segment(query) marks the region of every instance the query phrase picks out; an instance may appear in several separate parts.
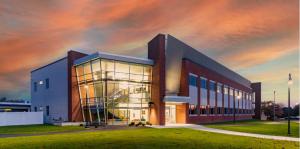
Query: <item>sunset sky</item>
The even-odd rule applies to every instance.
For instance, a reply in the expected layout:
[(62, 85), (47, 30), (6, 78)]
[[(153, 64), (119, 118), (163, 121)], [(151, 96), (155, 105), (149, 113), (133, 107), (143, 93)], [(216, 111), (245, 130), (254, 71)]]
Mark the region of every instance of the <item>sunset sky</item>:
[(116, 1), (88, 0), (10, 0), (0, 0), (0, 97), (30, 99), (30, 71), (41, 66), (65, 56), (67, 51), (71, 49), (87, 53), (92, 53), (99, 51), (143, 57), (147, 57), (147, 42), (159, 33), (169, 34), (181, 40), (254, 82), (262, 82), (262, 100), (273, 100), (273, 90), (277, 91), (277, 100), (285, 104), (287, 103), (287, 87), (288, 73), (291, 72), (294, 82), (291, 97), (293, 105), (299, 101), (299, 56), (298, 51), (299, 23), (298, 0), (226, 0), (214, 1), (192, 0), (187, 2), (183, 1), (148, 1), (130, 0)]

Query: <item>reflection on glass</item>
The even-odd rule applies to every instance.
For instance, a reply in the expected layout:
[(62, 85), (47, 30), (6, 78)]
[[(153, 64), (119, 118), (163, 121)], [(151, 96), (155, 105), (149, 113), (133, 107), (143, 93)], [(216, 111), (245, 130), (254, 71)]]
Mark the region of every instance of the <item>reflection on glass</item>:
[[(150, 100), (151, 92), (150, 81), (151, 83), (152, 68), (151, 66), (129, 63), (110, 60), (102, 59), (98, 59), (81, 65), (76, 66), (77, 76), (81, 100), (85, 109), (87, 109), (84, 102), (88, 101), (90, 106), (89, 109), (92, 114), (92, 121), (100, 120), (109, 124), (127, 124), (133, 121), (144, 120), (148, 121), (149, 112), (148, 105)], [(86, 84), (88, 88), (83, 88)], [(86, 90), (88, 100), (86, 100)]]

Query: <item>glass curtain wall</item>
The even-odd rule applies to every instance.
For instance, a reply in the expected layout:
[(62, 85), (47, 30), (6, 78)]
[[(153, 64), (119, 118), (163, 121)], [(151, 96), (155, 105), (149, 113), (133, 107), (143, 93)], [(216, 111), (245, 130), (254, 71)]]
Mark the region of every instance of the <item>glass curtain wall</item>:
[(216, 83), (214, 81), (210, 80), (209, 81), (209, 94), (210, 92), (209, 101), (210, 101), (209, 104), (210, 114), (213, 115), (215, 114), (215, 107), (216, 101), (215, 103), (216, 97), (216, 91), (215, 93), (216, 87)]
[(222, 93), (222, 84), (218, 83), (217, 84), (217, 114), (222, 114), (223, 99), (222, 98), (223, 94)]
[(200, 103), (200, 114), (202, 115), (207, 114), (207, 109), (206, 111), (207, 105), (207, 99), (208, 101), (207, 96), (207, 79), (202, 77), (200, 77), (200, 96), (201, 94)]
[(224, 85), (224, 114), (229, 114), (229, 107), (228, 104), (229, 106), (228, 97), (229, 93), (228, 88), (228, 86)]
[(230, 104), (229, 102), (230, 107), (229, 114), (233, 114), (234, 107), (234, 103), (233, 92), (234, 91), (233, 88), (230, 87), (229, 90), (229, 100)]
[(149, 117), (149, 113), (148, 104), (151, 99), (151, 83), (152, 67), (147, 65), (138, 64), (102, 59), (98, 59), (76, 66), (76, 70), (79, 90), (80, 91), (81, 107), (83, 110), (83, 117), (85, 121), (94, 122), (103, 122), (110, 125), (114, 124), (118, 125), (127, 124), (133, 121), (138, 121), (143, 120), (148, 121)]
[(197, 115), (198, 113), (198, 89), (197, 85), (198, 79), (197, 75), (191, 74), (189, 76), (189, 95), (191, 99), (189, 102), (189, 115)]
[(234, 105), (235, 114), (239, 114), (239, 109), (238, 111), (239, 104), (238, 106), (239, 100), (239, 94), (238, 90), (234, 89), (234, 93), (236, 93), (234, 95), (235, 99), (234, 97), (235, 102), (234, 100), (235, 104)]

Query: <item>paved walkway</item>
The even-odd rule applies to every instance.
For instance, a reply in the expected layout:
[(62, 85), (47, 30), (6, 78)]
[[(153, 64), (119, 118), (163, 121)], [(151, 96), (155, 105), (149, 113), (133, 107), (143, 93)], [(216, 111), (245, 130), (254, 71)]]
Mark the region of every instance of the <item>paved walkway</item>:
[(213, 128), (209, 128), (202, 125), (188, 124), (169, 124), (165, 126), (160, 126), (154, 125), (150, 127), (157, 128), (189, 128), (191, 129), (204, 131), (218, 133), (226, 134), (230, 135), (234, 135), (243, 136), (259, 138), (268, 139), (279, 140), (292, 141), (296, 141), (300, 142), (299, 138), (290, 137), (278, 136), (268, 135), (258, 134), (248, 133), (240, 132), (225, 130), (217, 129)]

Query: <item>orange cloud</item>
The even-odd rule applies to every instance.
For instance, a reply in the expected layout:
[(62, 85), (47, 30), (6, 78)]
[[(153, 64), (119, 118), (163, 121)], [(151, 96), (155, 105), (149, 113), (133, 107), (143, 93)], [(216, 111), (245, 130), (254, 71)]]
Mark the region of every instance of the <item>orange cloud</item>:
[[(227, 0), (215, 2), (209, 1), (167, 1), (169, 2), (151, 0), (141, 1), (136, 0), (120, 1), (95, 1), (89, 0), (63, 1), (57, 0), (49, 1), (29, 0), (27, 1), (5, 1), (0, 6), (0, 53), (0, 94), (7, 92), (6, 88), (22, 92), (28, 88), (30, 70), (63, 56), (69, 48), (80, 49), (89, 49), (85, 51), (92, 52), (96, 49), (136, 56), (146, 55), (146, 43), (158, 33), (169, 33), (189, 44), (200, 51), (234, 69), (240, 69), (257, 65), (275, 60), (298, 48), (298, 0), (292, 0), (288, 2), (277, 0), (272, 1), (232, 0)], [(15, 81), (11, 78), (19, 78), (21, 73), (22, 79)]]

